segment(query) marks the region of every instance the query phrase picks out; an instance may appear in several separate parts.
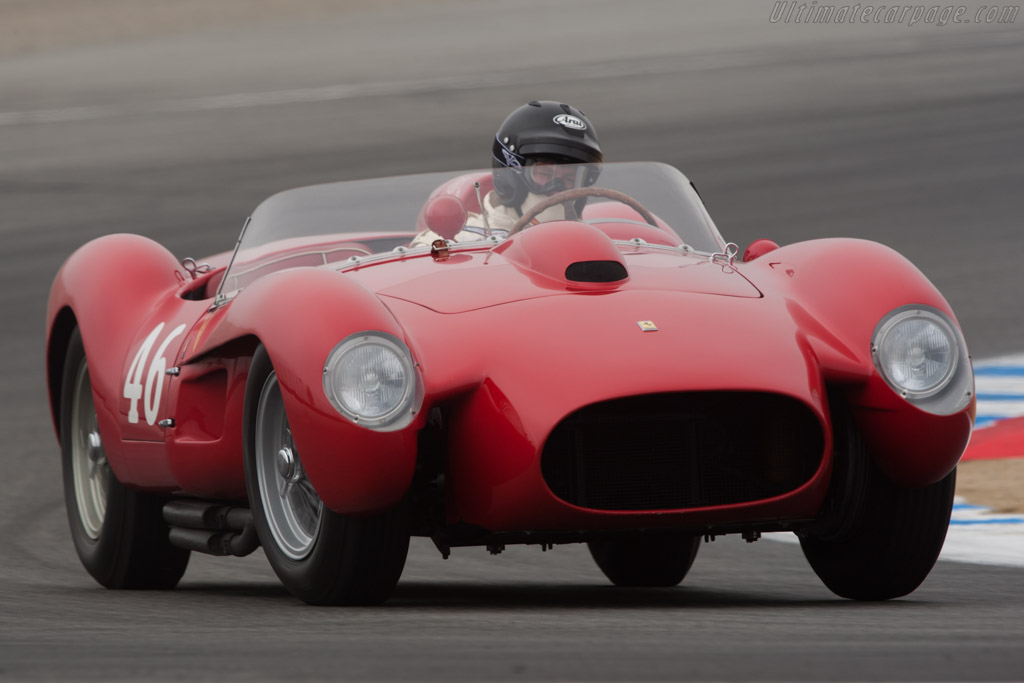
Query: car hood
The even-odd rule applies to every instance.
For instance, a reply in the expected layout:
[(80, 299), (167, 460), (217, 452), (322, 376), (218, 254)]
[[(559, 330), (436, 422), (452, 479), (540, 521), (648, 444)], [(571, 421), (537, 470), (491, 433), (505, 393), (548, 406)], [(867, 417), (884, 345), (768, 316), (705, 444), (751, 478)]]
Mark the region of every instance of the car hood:
[(566, 222), (543, 229), (534, 228), (491, 249), (479, 249), (454, 253), (443, 259), (424, 255), (347, 271), (381, 296), (412, 302), (441, 313), (459, 313), (536, 298), (563, 295), (578, 295), (637, 290), (701, 294), (758, 299), (762, 293), (728, 263), (714, 262), (708, 256), (676, 249), (640, 244), (628, 246), (614, 242), (597, 230), (584, 224)]

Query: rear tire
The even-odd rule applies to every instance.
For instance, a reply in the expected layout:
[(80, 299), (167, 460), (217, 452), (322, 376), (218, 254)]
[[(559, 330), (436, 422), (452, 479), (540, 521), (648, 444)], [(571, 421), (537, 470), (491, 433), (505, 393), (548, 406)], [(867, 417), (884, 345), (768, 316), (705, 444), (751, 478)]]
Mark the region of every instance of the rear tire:
[(593, 558), (606, 577), (617, 587), (669, 587), (678, 585), (691, 568), (701, 541), (699, 536), (638, 536), (619, 539), (592, 541), (587, 544)]
[(169, 528), (162, 518), (163, 499), (126, 488), (117, 478), (109, 466), (99, 433), (88, 368), (80, 332), (77, 328), (71, 337), (65, 359), (61, 399), (61, 439), (64, 494), (72, 538), (82, 564), (98, 583), (110, 589), (170, 589), (177, 585), (187, 566), (190, 552), (171, 545), (168, 539)]
[(827, 587), (838, 596), (861, 601), (881, 601), (904, 596), (915, 590), (929, 574), (941, 551), (949, 524), (955, 490), (956, 470), (935, 484), (919, 488), (907, 488), (894, 483), (877, 467), (852, 423), (837, 432), (837, 448), (846, 449), (836, 457), (856, 463), (862, 468), (863, 496), (855, 517), (842, 524), (840, 533), (808, 533), (800, 538), (801, 547), (812, 568)]
[(287, 589), (303, 601), (317, 605), (369, 605), (382, 603), (390, 596), (402, 573), (409, 545), (410, 531), (407, 509), (401, 504), (381, 514), (363, 517), (352, 517), (334, 513), (322, 503), (306, 477), (291, 434), (276, 374), (264, 348), (260, 347), (254, 356), (246, 388), (245, 411), (245, 467), (247, 491), (257, 531), (270, 565)]

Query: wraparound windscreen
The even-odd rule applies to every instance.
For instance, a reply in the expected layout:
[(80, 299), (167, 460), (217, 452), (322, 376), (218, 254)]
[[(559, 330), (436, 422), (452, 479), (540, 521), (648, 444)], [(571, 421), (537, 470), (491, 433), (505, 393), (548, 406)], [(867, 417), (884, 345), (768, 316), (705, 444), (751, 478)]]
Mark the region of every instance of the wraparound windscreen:
[[(408, 243), (417, 231), (417, 220), (426, 201), (437, 188), (458, 177), (488, 177), (490, 169), (479, 169), (339, 182), (292, 189), (273, 195), (258, 206), (246, 227), (231, 265), (225, 276), (222, 293), (237, 291), (258, 278), (283, 269), (304, 266), (335, 266), (352, 257), (388, 251)], [(724, 243), (688, 179), (678, 170), (665, 164), (648, 162), (603, 163), (593, 187), (611, 189), (628, 195), (639, 202), (679, 236), (684, 243), (696, 251), (709, 253), (720, 250)], [(593, 172), (593, 166), (579, 167), (579, 178)], [(599, 196), (587, 200), (591, 205), (608, 200)]]

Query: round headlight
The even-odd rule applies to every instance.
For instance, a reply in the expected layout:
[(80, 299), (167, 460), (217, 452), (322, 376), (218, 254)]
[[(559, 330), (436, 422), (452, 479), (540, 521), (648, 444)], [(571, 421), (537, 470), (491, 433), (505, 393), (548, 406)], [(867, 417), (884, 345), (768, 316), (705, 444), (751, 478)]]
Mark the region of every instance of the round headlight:
[(411, 354), (402, 342), (393, 336), (378, 332), (363, 332), (347, 338), (332, 351), (325, 364), (323, 381), (325, 393), (334, 407), (345, 416), (363, 426), (378, 429), (396, 429), (406, 425), (415, 413), (418, 383)]
[(959, 360), (959, 338), (948, 321), (936, 311), (920, 308), (911, 308), (893, 315), (878, 328), (873, 345), (876, 362), (886, 380), (898, 391), (905, 396), (921, 398), (933, 395), (942, 390), (952, 379)]

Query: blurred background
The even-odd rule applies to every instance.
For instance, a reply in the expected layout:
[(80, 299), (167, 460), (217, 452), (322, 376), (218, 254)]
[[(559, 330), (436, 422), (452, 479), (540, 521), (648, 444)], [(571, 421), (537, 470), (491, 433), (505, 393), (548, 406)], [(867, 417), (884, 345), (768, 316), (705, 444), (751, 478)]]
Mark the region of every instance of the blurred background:
[[(0, 193), (6, 254), (20, 248), (18, 266), (52, 272), (71, 249), (95, 235), (120, 230), (145, 233), (166, 243), (177, 254), (199, 256), (228, 247), (249, 210), (266, 195), (286, 187), (338, 179), (488, 166), (491, 135), (509, 111), (530, 99), (562, 99), (586, 111), (600, 133), (607, 160), (654, 159), (678, 166), (695, 181), (725, 237), (740, 244), (765, 236), (782, 243), (822, 236), (856, 236), (883, 241), (908, 256), (942, 289), (959, 315), (976, 358), (1021, 349), (1024, 331), (1019, 299), (1024, 277), (1017, 265), (1024, 175), (1024, 16), (1011, 23), (914, 23), (873, 22), (785, 23), (790, 3), (759, 1), (716, 2), (563, 0), (559, 2), (306, 0), (180, 0), (153, 4), (134, 0), (0, 0)], [(37, 299), (25, 308), (26, 318), (42, 322)], [(989, 4), (967, 4), (964, 20)], [(5, 262), (4, 277), (18, 274)]]
[[(64, 518), (57, 453), (46, 405), (42, 348), (47, 291), (60, 262), (86, 240), (120, 230), (151, 236), (183, 258), (230, 249), (246, 216), (259, 201), (282, 188), (335, 180), (489, 166), (492, 135), (509, 111), (531, 99), (557, 99), (581, 108), (598, 129), (607, 160), (657, 160), (678, 166), (695, 182), (724, 236), (741, 247), (764, 236), (783, 244), (816, 237), (851, 236), (882, 241), (906, 255), (942, 290), (959, 316), (975, 359), (1023, 351), (1024, 19), (1009, 5), (967, 2), (960, 23), (922, 16), (933, 5), (909, 5), (903, 21), (798, 22), (800, 3), (768, 1), (464, 0), (0, 0), (0, 423), (6, 471), (0, 481), (0, 675), (80, 678), (240, 677), (326, 676), (477, 680), (481, 677), (677, 678), (681, 669), (704, 678), (949, 677), (1020, 676), (1020, 604), (1003, 602), (1020, 572), (940, 567), (918, 595), (932, 608), (895, 610), (870, 605), (823, 620), (820, 604), (836, 605), (791, 545), (765, 543), (706, 546), (684, 590), (610, 597), (583, 549), (573, 548), (441, 561), (430, 546), (416, 546), (392, 612), (294, 612), (259, 553), (243, 561), (195, 559), (182, 589), (169, 596), (112, 595), (96, 588), (75, 559)], [(965, 585), (990, 590), (959, 603)]]

